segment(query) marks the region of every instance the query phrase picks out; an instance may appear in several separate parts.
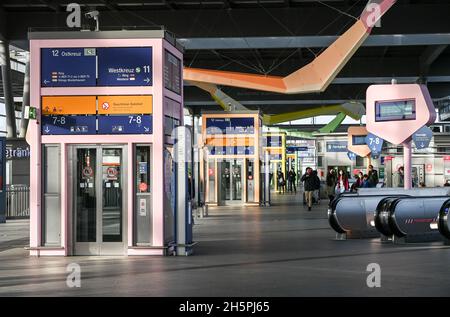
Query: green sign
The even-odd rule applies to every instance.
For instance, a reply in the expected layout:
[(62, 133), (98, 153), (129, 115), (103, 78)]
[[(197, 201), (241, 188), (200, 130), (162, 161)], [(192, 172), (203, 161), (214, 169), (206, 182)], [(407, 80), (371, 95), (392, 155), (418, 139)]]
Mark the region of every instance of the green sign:
[(35, 107), (27, 106), (25, 109), (25, 116), (24, 114), (25, 119), (30, 119), (32, 120), (37, 118), (37, 109)]
[(385, 169), (384, 167), (380, 167), (379, 170), (379, 177), (380, 179), (384, 179), (385, 177)]

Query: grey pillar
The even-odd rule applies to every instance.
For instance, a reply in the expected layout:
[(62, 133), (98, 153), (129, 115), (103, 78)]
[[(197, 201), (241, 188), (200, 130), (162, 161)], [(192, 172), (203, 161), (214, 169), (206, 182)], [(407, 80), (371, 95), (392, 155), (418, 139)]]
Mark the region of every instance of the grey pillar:
[(192, 211), (190, 201), (188, 200), (187, 189), (187, 180), (188, 182), (187, 172), (189, 152), (188, 149), (191, 145), (186, 135), (186, 129), (177, 129), (177, 142), (174, 148), (174, 154), (176, 159), (177, 173), (177, 205), (176, 210), (177, 250), (176, 254), (186, 256), (193, 253), (192, 234)]
[[(267, 150), (265, 151), (264, 162), (264, 206), (270, 206), (271, 204), (270, 191), (270, 158), (269, 151)], [(276, 182), (276, 175), (274, 175), (274, 182)]]
[(16, 126), (14, 106), (14, 101), (12, 91), (11, 73), (10, 64), (9, 43), (6, 41), (2, 41), (0, 44), (0, 63), (2, 75), (3, 87), (5, 103), (5, 107), (7, 130), (7, 138), (12, 138), (16, 137)]
[(27, 60), (24, 77), (23, 96), (22, 109), (20, 126), (20, 130), (19, 137), (23, 138), (25, 137), (28, 125), (28, 119), (25, 119), (25, 108), (30, 105), (30, 87), (29, 66), (29, 60)]
[(195, 198), (197, 203), (197, 207), (201, 205), (201, 198), (200, 173), (200, 150), (198, 142), (199, 142), (198, 137), (201, 132), (199, 125), (199, 117), (194, 115), (193, 118), (193, 142), (194, 146), (193, 153), (194, 157), (193, 164), (194, 168), (193, 169), (193, 184), (195, 192)]

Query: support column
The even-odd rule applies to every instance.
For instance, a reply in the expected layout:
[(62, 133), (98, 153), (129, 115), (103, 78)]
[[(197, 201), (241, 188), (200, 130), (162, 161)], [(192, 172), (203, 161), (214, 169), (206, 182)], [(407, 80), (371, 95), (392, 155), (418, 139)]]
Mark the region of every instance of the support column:
[(30, 80), (29, 76), (30, 70), (29, 60), (27, 60), (26, 65), (24, 77), (23, 95), (22, 110), (21, 116), (20, 127), (19, 137), (23, 138), (25, 137), (28, 125), (28, 119), (25, 119), (25, 108), (30, 105)]
[(404, 189), (411, 189), (412, 185), (412, 168), (411, 164), (412, 158), (412, 141), (410, 140), (403, 144), (404, 154)]
[[(264, 193), (264, 198), (263, 205), (266, 206), (270, 206), (270, 155), (268, 150), (266, 150), (264, 154), (264, 189), (263, 187)], [(275, 174), (274, 177), (276, 177)]]
[(201, 202), (200, 179), (200, 159), (199, 136), (201, 132), (199, 125), (199, 117), (194, 115), (193, 116), (193, 145), (194, 143), (193, 153), (194, 157), (193, 162), (193, 186), (195, 194), (195, 198), (197, 206), (201, 206)]
[(0, 41), (0, 63), (2, 75), (3, 87), (5, 103), (5, 107), (7, 130), (7, 138), (11, 138), (16, 137), (16, 127), (14, 106), (14, 102), (12, 88), (10, 62), (9, 43), (6, 41)]

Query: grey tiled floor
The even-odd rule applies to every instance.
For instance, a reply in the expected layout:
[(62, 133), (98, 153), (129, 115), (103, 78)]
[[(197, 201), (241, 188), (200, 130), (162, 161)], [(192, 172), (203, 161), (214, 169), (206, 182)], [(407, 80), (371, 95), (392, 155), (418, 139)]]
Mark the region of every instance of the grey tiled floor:
[[(22, 221), (0, 226), (0, 296), (36, 295), (41, 296), (220, 296), (447, 296), (450, 292), (450, 275), (448, 269), (450, 262), (450, 248), (439, 243), (401, 246), (397, 245), (381, 244), (377, 239), (367, 240), (335, 241), (333, 231), (329, 228), (326, 218), (326, 205), (315, 206), (312, 212), (307, 212), (300, 203), (300, 194), (274, 197), (275, 205), (269, 208), (249, 207), (223, 207), (210, 209), (210, 218), (195, 220), (195, 240), (199, 242), (192, 257), (98, 257), (36, 258), (29, 257), (23, 248), (26, 244), (28, 224)], [(66, 283), (66, 265), (74, 261), (81, 266), (81, 288), (67, 288)], [(381, 288), (367, 288), (367, 265), (374, 262), (381, 266)]]

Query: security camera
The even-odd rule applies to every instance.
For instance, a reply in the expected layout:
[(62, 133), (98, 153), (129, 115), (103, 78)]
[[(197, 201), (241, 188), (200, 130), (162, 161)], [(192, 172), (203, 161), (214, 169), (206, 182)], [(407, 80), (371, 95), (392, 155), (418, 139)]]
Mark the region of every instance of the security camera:
[(86, 13), (85, 12), (85, 17), (88, 18), (94, 19), (96, 24), (95, 31), (99, 31), (99, 11), (95, 10), (91, 11), (90, 11)]
[(88, 18), (94, 18), (94, 19), (98, 17), (99, 15), (99, 11), (95, 10), (85, 13), (85, 17)]

